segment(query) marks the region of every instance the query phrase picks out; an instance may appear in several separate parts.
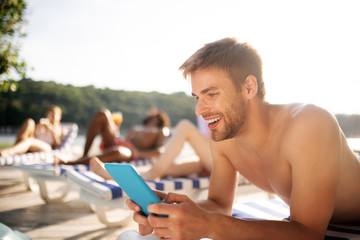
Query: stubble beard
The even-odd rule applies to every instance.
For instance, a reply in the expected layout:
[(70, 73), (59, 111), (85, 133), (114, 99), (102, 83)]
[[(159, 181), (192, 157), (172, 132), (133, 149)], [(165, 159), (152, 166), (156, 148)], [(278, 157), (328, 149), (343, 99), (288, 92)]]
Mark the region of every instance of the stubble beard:
[(224, 131), (221, 132), (216, 130), (212, 131), (211, 132), (211, 136), (214, 141), (221, 141), (233, 138), (244, 133), (246, 131), (247, 115), (248, 110), (246, 105), (242, 98), (238, 99), (238, 97), (231, 106), (231, 107), (225, 110), (225, 114), (222, 114), (223, 119), (224, 123)]

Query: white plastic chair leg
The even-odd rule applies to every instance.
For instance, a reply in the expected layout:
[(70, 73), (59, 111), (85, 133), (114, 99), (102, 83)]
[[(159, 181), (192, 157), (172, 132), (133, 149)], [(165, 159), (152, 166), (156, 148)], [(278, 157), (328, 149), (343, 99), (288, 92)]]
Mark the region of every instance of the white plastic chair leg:
[(64, 202), (65, 197), (66, 197), (69, 192), (71, 188), (71, 184), (69, 183), (67, 183), (65, 189), (61, 192), (59, 196), (55, 197), (51, 197), (46, 186), (46, 181), (41, 180), (37, 180), (38, 184), (41, 198), (47, 203), (53, 203)]
[(26, 190), (34, 192), (37, 192), (39, 189), (37, 182), (32, 178), (31, 178), (27, 172), (23, 171), (23, 176), (24, 182), (26, 189)]
[(123, 227), (128, 225), (132, 220), (132, 212), (130, 211), (123, 211), (123, 214), (121, 214), (121, 218), (112, 218), (112, 219), (107, 216), (107, 208), (103, 206), (97, 205), (96, 204), (95, 211), (100, 222), (107, 226), (108, 227), (119, 227), (119, 226)]

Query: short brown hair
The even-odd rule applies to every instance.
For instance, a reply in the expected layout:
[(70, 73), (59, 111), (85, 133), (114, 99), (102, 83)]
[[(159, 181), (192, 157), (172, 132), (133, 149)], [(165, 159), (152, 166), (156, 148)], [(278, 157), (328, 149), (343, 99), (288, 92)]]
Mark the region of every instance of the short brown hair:
[(241, 90), (241, 85), (244, 83), (247, 76), (252, 75), (257, 78), (258, 90), (258, 96), (263, 100), (265, 96), (265, 89), (262, 74), (262, 61), (260, 56), (256, 50), (246, 43), (240, 43), (234, 38), (225, 38), (214, 42), (206, 44), (197, 51), (182, 64), (179, 69), (184, 71), (183, 72), (184, 77), (186, 78), (198, 69), (205, 69), (211, 67), (216, 67), (224, 70), (232, 80), (235, 87)]

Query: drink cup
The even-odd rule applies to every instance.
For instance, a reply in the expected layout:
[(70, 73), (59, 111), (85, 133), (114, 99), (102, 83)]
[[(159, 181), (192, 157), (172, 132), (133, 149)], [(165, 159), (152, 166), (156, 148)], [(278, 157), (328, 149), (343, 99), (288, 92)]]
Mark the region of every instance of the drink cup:
[(115, 124), (119, 126), (121, 124), (123, 120), (123, 116), (121, 112), (114, 112), (113, 114), (112, 112), (112, 116), (114, 123), (115, 121)]

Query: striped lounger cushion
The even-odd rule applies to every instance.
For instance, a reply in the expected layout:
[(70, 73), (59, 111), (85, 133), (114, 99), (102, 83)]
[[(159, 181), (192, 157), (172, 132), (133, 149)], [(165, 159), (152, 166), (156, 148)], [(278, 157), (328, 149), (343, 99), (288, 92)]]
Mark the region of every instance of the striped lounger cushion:
[[(109, 180), (105, 181), (104, 179), (92, 172), (81, 172), (69, 171), (67, 174), (68, 179), (74, 182), (90, 193), (94, 194), (103, 200), (111, 200), (123, 197), (127, 196), (126, 195), (114, 180)], [(203, 189), (208, 188), (209, 184), (209, 178), (205, 177), (200, 177), (198, 178), (187, 178), (165, 179), (158, 181), (147, 181), (147, 184), (153, 189), (164, 191), (186, 191), (192, 189)]]
[[(233, 210), (233, 216), (235, 217), (253, 220), (259, 219), (276, 220), (288, 219), (289, 215), (289, 208), (287, 204), (278, 199), (271, 199), (267, 200), (245, 203), (239, 204), (235, 204)], [(325, 240), (349, 240), (360, 239), (360, 222), (355, 224), (344, 225), (330, 224), (326, 233)]]
[[(237, 204), (234, 205), (233, 216), (249, 220), (282, 220), (288, 218), (289, 214), (289, 207), (279, 199), (272, 199), (268, 200), (265, 200), (253, 202)], [(356, 240), (360, 239), (360, 225), (353, 226), (330, 225), (324, 239), (327, 240)], [(115, 240), (153, 240), (157, 239), (154, 235), (140, 236), (139, 233), (133, 230), (128, 230), (119, 235)], [(201, 239), (205, 240), (205, 238)]]

